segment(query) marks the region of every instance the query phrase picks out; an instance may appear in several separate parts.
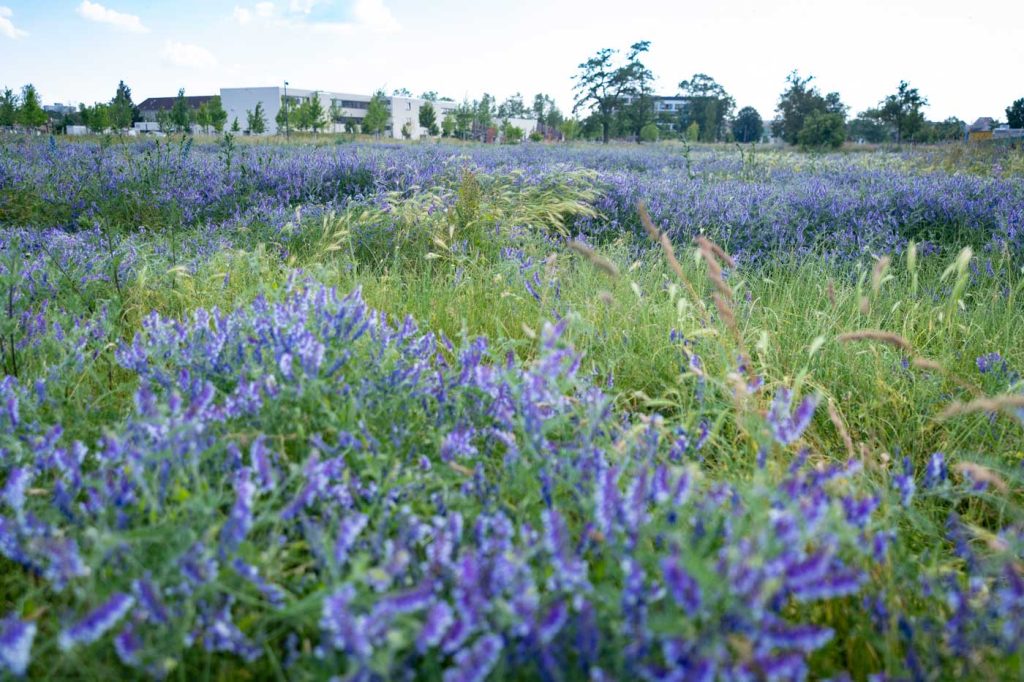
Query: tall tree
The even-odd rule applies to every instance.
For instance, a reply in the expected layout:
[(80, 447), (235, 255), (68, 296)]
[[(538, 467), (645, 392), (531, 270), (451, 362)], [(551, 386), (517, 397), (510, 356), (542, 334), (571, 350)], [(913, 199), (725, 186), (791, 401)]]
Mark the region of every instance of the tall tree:
[(184, 88), (180, 88), (172, 106), (170, 113), (170, 122), (179, 132), (186, 132), (190, 131), (191, 116), (187, 101), (185, 98)]
[(454, 134), (456, 127), (456, 119), (452, 112), (448, 111), (444, 117), (441, 124), (442, 134), (445, 137), (450, 137)]
[(198, 108), (196, 112), (196, 122), (202, 129), (204, 134), (209, 132), (210, 120), (209, 108), (208, 108), (207, 103), (203, 102)]
[(654, 76), (651, 70), (644, 65), (640, 58), (649, 51), (651, 41), (640, 41), (631, 45), (627, 58), (624, 75), (627, 84), (625, 90), (631, 99), (626, 111), (631, 131), (639, 142), (642, 129), (654, 120), (653, 89)]
[(743, 143), (758, 142), (762, 139), (764, 127), (762, 119), (757, 110), (752, 107), (747, 106), (739, 110), (732, 124), (732, 132), (736, 141)]
[(679, 89), (688, 99), (688, 106), (685, 108), (680, 122), (683, 128), (688, 128), (694, 121), (699, 125), (699, 141), (710, 142), (719, 141), (725, 137), (726, 123), (735, 105), (735, 101), (715, 79), (705, 73), (696, 73), (690, 79), (679, 82)]
[(631, 85), (630, 72), (626, 66), (615, 65), (615, 56), (617, 51), (611, 48), (602, 48), (592, 57), (579, 65), (575, 79), (573, 114), (583, 110), (590, 110), (596, 121), (600, 125), (603, 143), (608, 143), (615, 114), (624, 102)]
[(109, 115), (110, 119), (110, 123), (114, 128), (121, 129), (125, 129), (130, 128), (133, 122), (139, 119), (138, 111), (132, 100), (131, 89), (121, 80), (118, 85), (115, 94), (110, 103)]
[(42, 108), (38, 92), (32, 84), (27, 84), (22, 89), (20, 101), (20, 105), (17, 112), (17, 121), (22, 125), (29, 128), (35, 128), (44, 125), (47, 121), (46, 113)]
[(880, 115), (882, 120), (887, 122), (895, 127), (897, 145), (906, 137), (910, 137), (920, 127), (924, 120), (920, 110), (929, 103), (927, 99), (920, 95), (917, 88), (913, 88), (905, 81), (901, 81), (896, 92), (886, 97), (880, 104)]
[(5, 88), (0, 98), (0, 127), (10, 127), (15, 125), (17, 121), (17, 112), (19, 104), (17, 95), (9, 88)]
[(219, 95), (214, 95), (207, 103), (207, 107), (210, 123), (216, 132), (223, 132), (228, 116), (227, 112), (224, 110), (221, 99)]
[(431, 91), (424, 92), (420, 95), (420, 99), (431, 102), (435, 102), (441, 99), (436, 91)]
[(419, 124), (422, 128), (426, 129), (429, 135), (434, 136), (438, 135), (438, 127), (436, 117), (436, 112), (431, 101), (427, 100), (424, 104), (420, 106), (418, 114), (418, 120)]
[(492, 95), (485, 93), (480, 100), (475, 103), (474, 110), (473, 123), (478, 127), (480, 136), (486, 135), (486, 130), (492, 126), (494, 113), (494, 99)]
[(308, 125), (313, 131), (315, 135), (326, 126), (326, 113), (319, 96), (319, 92), (314, 92), (310, 98), (306, 101), (306, 113), (308, 120)]
[(835, 111), (830, 112), (828, 107), (842, 106), (836, 93), (831, 106), (815, 86), (811, 86), (814, 76), (801, 77), (795, 69), (786, 78), (787, 87), (780, 96), (776, 111), (777, 117), (772, 125), (774, 134), (790, 144), (797, 144), (799, 134), (808, 116), (813, 113), (839, 113)]
[(1020, 98), (1015, 101), (1005, 110), (1008, 124), (1012, 128), (1024, 128), (1024, 98)]
[(372, 96), (368, 105), (367, 112), (362, 123), (362, 129), (364, 133), (379, 136), (385, 130), (390, 115), (387, 106), (387, 96), (383, 90), (379, 90)]
[(412, 93), (408, 88), (404, 88), (393, 89), (392, 96), (409, 98), (413, 97)]
[(266, 130), (266, 116), (261, 101), (258, 101), (254, 110), (247, 111), (247, 128), (251, 134), (263, 134)]
[(472, 131), (472, 128), (475, 116), (475, 107), (466, 100), (455, 109), (454, 120), (455, 118), (455, 126), (454, 130), (455, 136), (461, 139), (467, 139)]
[(511, 118), (525, 118), (529, 112), (525, 105), (521, 94), (517, 92), (513, 95), (509, 97), (498, 106), (496, 114), (499, 119), (505, 120)]

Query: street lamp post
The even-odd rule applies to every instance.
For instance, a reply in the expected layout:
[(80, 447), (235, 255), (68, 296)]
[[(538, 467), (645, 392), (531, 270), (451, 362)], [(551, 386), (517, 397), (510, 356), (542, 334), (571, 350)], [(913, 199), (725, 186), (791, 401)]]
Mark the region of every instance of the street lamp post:
[(288, 98), (287, 91), (288, 81), (284, 81), (284, 96), (285, 118), (286, 135), (286, 139), (290, 139), (290, 132), (289, 111)]

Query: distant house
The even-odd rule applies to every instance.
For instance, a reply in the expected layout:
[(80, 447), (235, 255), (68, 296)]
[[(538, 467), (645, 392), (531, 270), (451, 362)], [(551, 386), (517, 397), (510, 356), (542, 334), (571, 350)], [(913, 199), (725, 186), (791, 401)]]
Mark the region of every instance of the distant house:
[(1020, 140), (1024, 140), (1024, 128), (1011, 128), (1007, 125), (1004, 124), (992, 130), (992, 138), (996, 140), (1012, 140), (1016, 141)]
[[(156, 122), (158, 113), (163, 112), (170, 112), (173, 107), (177, 97), (157, 97), (146, 99), (138, 105), (139, 113), (144, 121)], [(184, 97), (186, 104), (191, 111), (197, 111), (199, 107), (211, 100), (214, 95), (205, 95), (203, 96), (188, 96)]]
[(967, 140), (973, 142), (985, 140), (989, 140), (993, 138), (993, 132), (994, 122), (991, 117), (980, 117), (972, 124), (967, 127)]

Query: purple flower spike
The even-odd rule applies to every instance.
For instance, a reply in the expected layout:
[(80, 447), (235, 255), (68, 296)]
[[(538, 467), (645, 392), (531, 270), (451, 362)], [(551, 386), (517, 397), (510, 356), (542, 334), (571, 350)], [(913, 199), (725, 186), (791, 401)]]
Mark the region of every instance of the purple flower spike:
[(28, 621), (24, 621), (12, 614), (0, 622), (0, 671), (7, 671), (16, 676), (24, 675), (30, 661), (31, 648), (37, 629), (35, 623)]
[(134, 598), (124, 593), (115, 593), (105, 602), (75, 624), (67, 628), (59, 635), (58, 643), (61, 651), (67, 651), (77, 645), (89, 644), (98, 640), (122, 619), (134, 603)]
[(803, 399), (794, 412), (790, 413), (792, 405), (792, 392), (787, 388), (782, 388), (775, 396), (767, 418), (774, 438), (781, 446), (786, 446), (797, 440), (809, 425), (817, 406), (818, 396), (808, 396)]
[(470, 648), (461, 651), (455, 655), (455, 662), (457, 667), (446, 671), (443, 678), (445, 682), (483, 682), (496, 664), (500, 655), (503, 646), (501, 638), (492, 634), (481, 638)]

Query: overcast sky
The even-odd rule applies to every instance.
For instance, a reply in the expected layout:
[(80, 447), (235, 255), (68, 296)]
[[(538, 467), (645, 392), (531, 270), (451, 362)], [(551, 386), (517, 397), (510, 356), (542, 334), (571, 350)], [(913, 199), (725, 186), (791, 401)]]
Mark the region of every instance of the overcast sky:
[(501, 99), (519, 90), (529, 102), (535, 92), (551, 93), (564, 111), (571, 108), (572, 77), (579, 63), (604, 46), (624, 49), (640, 39), (653, 43), (647, 62), (656, 75), (659, 94), (675, 94), (678, 82), (699, 71), (711, 75), (731, 93), (739, 106), (752, 105), (770, 119), (787, 73), (794, 69), (813, 75), (822, 92), (837, 90), (854, 113), (873, 105), (905, 78), (929, 99), (928, 118), (993, 116), (1005, 121), (1005, 107), (1024, 94), (1024, 0), (969, 3), (946, 0), (733, 0), (729, 2), (676, 0), (593, 0), (589, 2), (453, 0), (96, 0), (0, 0), (0, 86), (37, 85), (46, 103), (108, 100), (121, 78), (132, 88), (136, 103), (149, 96), (169, 96), (183, 86), (188, 94), (215, 94), (220, 87), (270, 85), (287, 80), (295, 87), (360, 93), (405, 87), (417, 94), (428, 89), (460, 100), (489, 92)]

